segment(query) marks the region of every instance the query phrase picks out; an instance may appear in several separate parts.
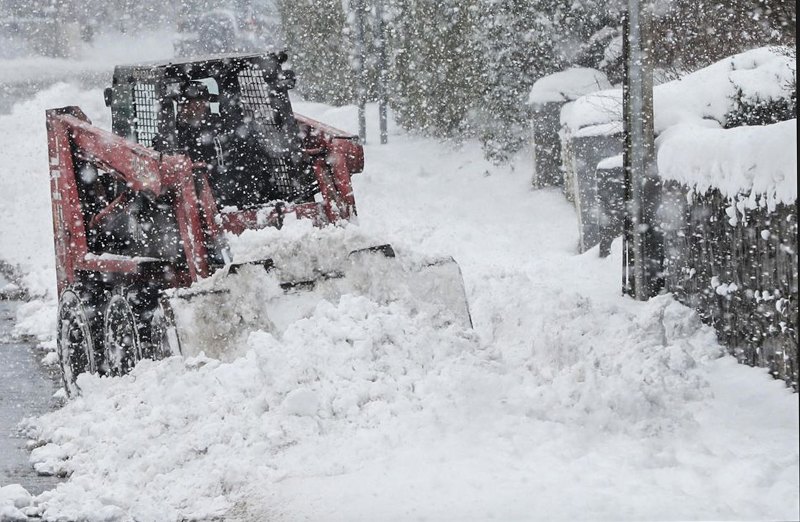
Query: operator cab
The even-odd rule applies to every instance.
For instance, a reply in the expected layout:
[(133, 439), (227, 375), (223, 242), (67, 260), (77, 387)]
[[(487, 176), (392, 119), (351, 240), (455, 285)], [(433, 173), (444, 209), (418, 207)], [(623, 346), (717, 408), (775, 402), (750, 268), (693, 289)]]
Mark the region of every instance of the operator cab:
[(106, 104), (112, 108), (112, 132), (133, 141), (167, 154), (185, 154), (200, 168), (206, 169), (217, 204), (221, 208), (247, 209), (278, 201), (300, 203), (313, 200), (317, 188), (303, 151), (302, 138), (290, 104), (288, 92), (295, 84), (293, 71), (282, 69), (286, 53), (244, 55), (226, 55), (192, 61), (172, 61), (115, 67), (112, 86), (105, 91)]

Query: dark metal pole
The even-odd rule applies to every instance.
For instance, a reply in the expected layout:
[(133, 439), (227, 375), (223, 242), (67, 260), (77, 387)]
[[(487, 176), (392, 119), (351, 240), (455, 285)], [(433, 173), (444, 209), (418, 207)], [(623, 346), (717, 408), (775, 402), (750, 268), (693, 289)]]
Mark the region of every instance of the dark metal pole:
[(383, 14), (383, 0), (377, 0), (376, 5), (376, 18), (378, 53), (378, 100), (380, 135), (380, 143), (385, 145), (388, 141), (387, 118), (388, 93), (387, 84), (387, 60), (386, 51), (385, 22)]
[(635, 288), (633, 275), (634, 263), (632, 205), (632, 181), (630, 160), (631, 156), (630, 125), (630, 91), (629, 58), (630, 54), (629, 35), (629, 17), (627, 11), (624, 11), (622, 20), (623, 40), (624, 72), (623, 93), (623, 123), (624, 127), (623, 160), (624, 192), (623, 196), (624, 206), (622, 261), (622, 295), (635, 296)]
[(652, 42), (651, 34), (652, 4), (642, 5), (642, 0), (628, 0), (628, 10), (625, 27), (626, 75), (624, 94), (624, 108), (625, 138), (624, 163), (629, 198), (626, 202), (626, 213), (625, 253), (623, 257), (626, 261), (624, 291), (631, 292), (637, 300), (647, 300), (659, 291), (658, 274), (661, 263), (661, 251), (657, 234), (655, 217), (658, 195), (658, 182), (655, 158), (653, 104), (653, 73), (650, 49)]
[(365, 70), (365, 23), (366, 9), (365, 0), (353, 0), (353, 7), (355, 12), (356, 68), (356, 96), (358, 109), (359, 138), (362, 143), (366, 143), (366, 93)]

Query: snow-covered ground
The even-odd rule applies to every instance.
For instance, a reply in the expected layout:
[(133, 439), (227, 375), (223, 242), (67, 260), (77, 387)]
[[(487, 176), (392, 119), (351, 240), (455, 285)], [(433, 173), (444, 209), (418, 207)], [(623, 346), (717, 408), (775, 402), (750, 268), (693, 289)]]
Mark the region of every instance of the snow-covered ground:
[[(143, 362), (125, 379), (82, 377), (83, 395), (56, 412), (26, 423), (31, 436), (48, 443), (32, 451), (32, 462), (43, 472), (71, 472), (71, 479), (34, 500), (32, 510), (49, 519), (114, 520), (189, 520), (219, 517), (229, 520), (575, 520), (800, 519), (798, 491), (798, 399), (763, 370), (744, 367), (722, 353), (713, 333), (691, 311), (665, 296), (641, 304), (620, 296), (620, 252), (601, 260), (595, 250), (578, 256), (575, 211), (557, 190), (532, 191), (529, 186), (530, 166), (522, 159), (511, 169), (486, 164), (476, 143), (445, 144), (391, 130), (390, 145), (366, 145), (366, 171), (353, 179), (360, 213), (356, 232), (404, 250), (453, 255), (462, 267), (475, 328), (439, 327), (400, 304), (383, 305), (355, 295), (318, 305), (311, 317), (291, 325), (280, 337), (256, 331), (245, 341), (246, 355), (227, 363), (201, 358)], [(23, 309), (18, 330), (52, 338), (54, 313), (52, 248), (43, 109), (54, 105), (79, 104), (96, 123), (108, 124), (101, 94), (58, 85), (0, 118), (6, 158), (0, 174), (0, 258), (24, 269), (24, 283), (40, 298)], [(352, 131), (356, 110), (297, 102), (297, 112)], [(0, 489), (0, 513), (12, 513), (11, 503)], [(23, 492), (10, 487), (7, 496), (28, 503)], [(303, 235), (302, 224), (294, 224), (285, 233)]]
[(136, 34), (100, 33), (91, 44), (83, 44), (77, 56), (69, 59), (38, 56), (28, 56), (0, 59), (0, 84), (8, 84), (33, 82), (54, 82), (60, 80), (78, 78), (83, 75), (97, 75), (110, 78), (115, 65), (147, 60), (152, 60), (172, 57), (174, 53), (172, 45), (173, 35), (170, 30), (140, 32)]

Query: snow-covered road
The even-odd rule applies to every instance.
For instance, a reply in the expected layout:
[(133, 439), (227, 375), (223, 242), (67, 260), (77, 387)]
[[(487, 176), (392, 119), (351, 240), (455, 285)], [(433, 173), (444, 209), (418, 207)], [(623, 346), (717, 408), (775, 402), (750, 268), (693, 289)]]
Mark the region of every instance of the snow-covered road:
[[(664, 296), (643, 304), (619, 296), (619, 257), (599, 259), (595, 250), (578, 256), (574, 210), (556, 190), (531, 191), (526, 161), (501, 169), (485, 162), (476, 144), (444, 144), (392, 130), (389, 146), (366, 145), (366, 171), (355, 178), (360, 232), (403, 249), (454, 256), (463, 269), (475, 330), (437, 329), (409, 311), (353, 296), (319, 306), (310, 319), (296, 323), (279, 339), (260, 331), (247, 340), (248, 355), (227, 364), (208, 360), (144, 362), (126, 379), (85, 378), (83, 396), (62, 409), (29, 423), (31, 434), (49, 442), (31, 456), (43, 470), (72, 472), (70, 480), (36, 500), (42, 516), (97, 520), (170, 520), (221, 517), (230, 520), (569, 520), (798, 519), (798, 398), (761, 370), (744, 367), (722, 355), (713, 333), (689, 310)], [(106, 123), (101, 94), (58, 85), (0, 119), (8, 157), (0, 177), (0, 257), (26, 268), (25, 284), (45, 297), (24, 308), (19, 329), (45, 336), (53, 330), (52, 265), (43, 108), (70, 103), (81, 105), (91, 118)], [(298, 112), (352, 131), (355, 109), (299, 103)]]

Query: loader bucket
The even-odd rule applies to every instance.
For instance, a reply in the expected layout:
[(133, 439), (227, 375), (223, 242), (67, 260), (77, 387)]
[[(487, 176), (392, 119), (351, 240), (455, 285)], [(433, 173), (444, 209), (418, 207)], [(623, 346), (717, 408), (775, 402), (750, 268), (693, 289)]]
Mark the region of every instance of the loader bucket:
[(268, 260), (232, 265), (189, 289), (172, 291), (168, 297), (174, 316), (182, 353), (191, 356), (203, 353), (207, 356), (226, 360), (240, 355), (250, 332), (258, 330), (266, 331), (279, 338), (292, 323), (311, 316), (321, 300), (336, 302), (344, 295), (361, 295), (380, 304), (401, 302), (411, 314), (424, 314), (437, 324), (468, 328), (472, 325), (460, 268), (452, 258), (410, 261), (397, 256), (388, 244), (353, 251), (334, 267), (315, 267), (313, 278), (280, 279), (280, 266)]

